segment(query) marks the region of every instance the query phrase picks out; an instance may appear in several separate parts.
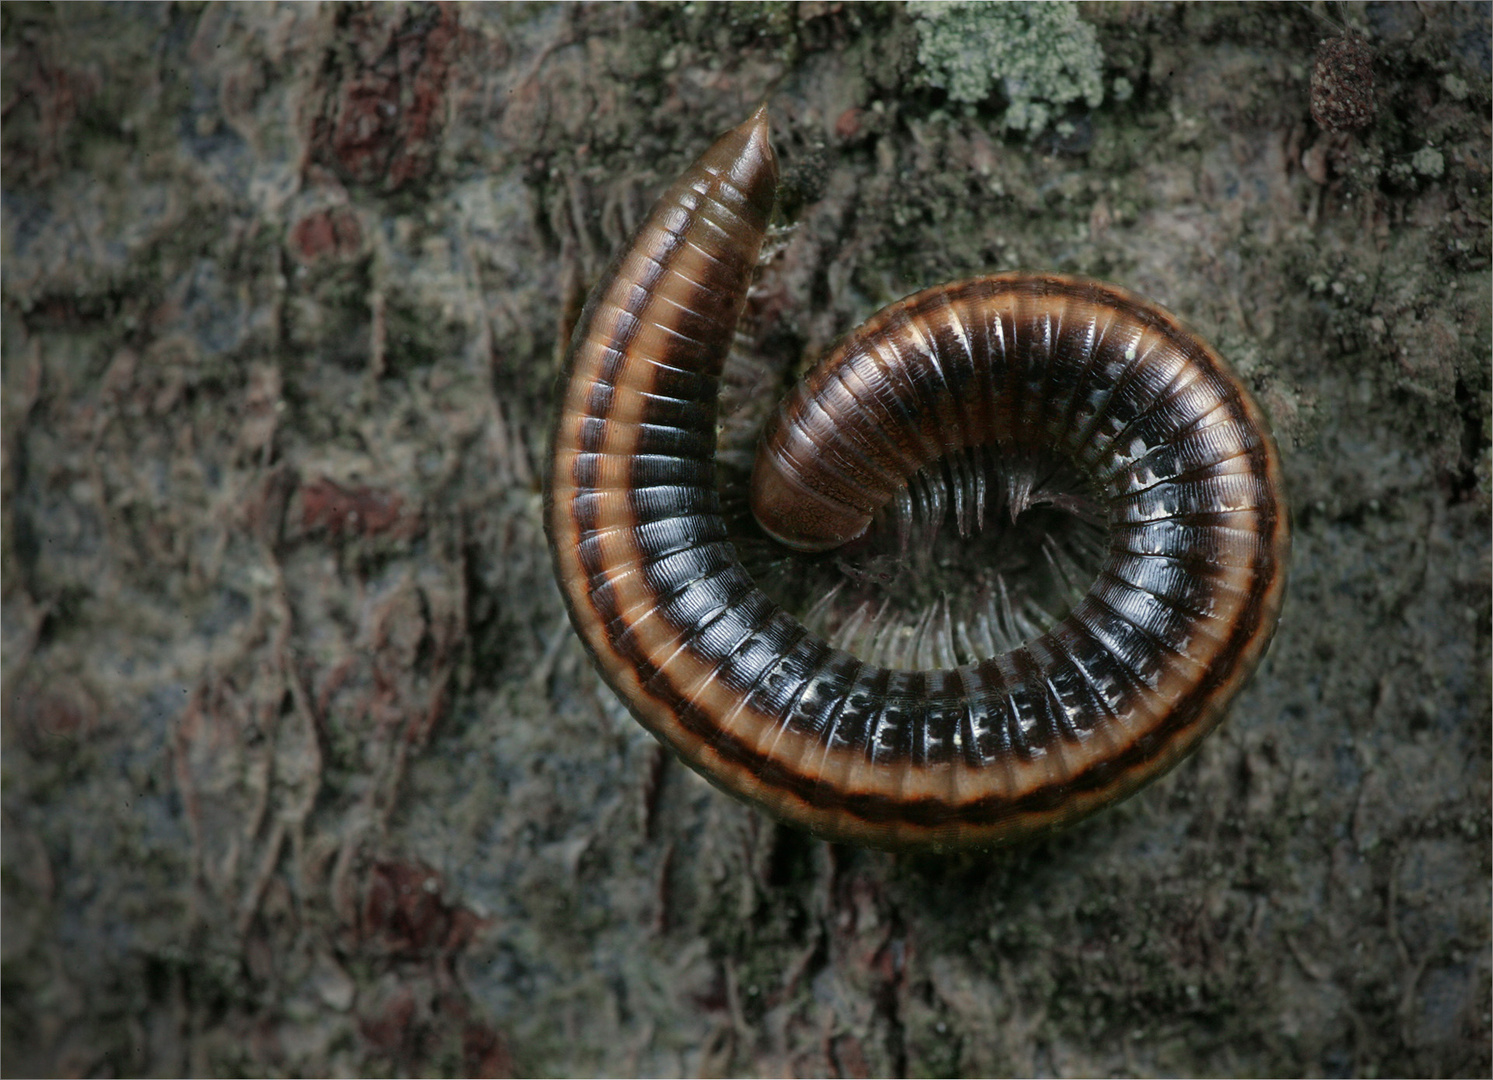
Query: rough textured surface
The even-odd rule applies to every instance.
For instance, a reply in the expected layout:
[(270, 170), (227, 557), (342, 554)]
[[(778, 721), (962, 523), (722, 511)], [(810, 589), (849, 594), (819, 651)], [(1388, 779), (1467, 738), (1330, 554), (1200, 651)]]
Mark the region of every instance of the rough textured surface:
[(1063, 2), (996, 4), (950, 0), (931, 2), (914, 1), (906, 6), (918, 29), (918, 62), (929, 85), (945, 90), (953, 102), (976, 103), (985, 100), (997, 85), (1008, 100), (1003, 122), (1010, 128), (1038, 133), (1069, 103), (1082, 99), (1091, 110), (1103, 103), (1102, 72), (1103, 56), (1093, 27), (1080, 18), (1077, 4)]
[(1365, 127), (1372, 122), (1375, 112), (1373, 67), (1374, 51), (1364, 40), (1351, 36), (1341, 36), (1323, 40), (1318, 46), (1311, 76), (1311, 110), (1313, 118), (1324, 131), (1335, 132)]
[[(1489, 1067), (1489, 31), (1486, 5), (1345, 7), (1372, 49), (1377, 118), (1357, 133), (1324, 134), (1310, 118), (1310, 74), (1323, 27), (1308, 7), (1085, 7), (1104, 53), (1106, 83), (1131, 90), (1031, 141), (1003, 135), (1001, 97), (955, 110), (921, 78), (913, 23), (900, 7), (7, 7), (3, 8), (3, 1067), (8, 1074), (350, 1073), (1487, 1074)], [(883, 303), (938, 279), (1019, 266), (1109, 277), (1181, 311), (1243, 371), (1275, 418), (1298, 514), (1293, 584), (1277, 643), (1227, 724), (1190, 763), (1125, 805), (1047, 843), (960, 860), (896, 858), (831, 847), (769, 824), (667, 761), (598, 684), (563, 618), (544, 551), (537, 484), (557, 355), (587, 287), (654, 195), (702, 146), (767, 96), (789, 179), (783, 213), (798, 226), (765, 274), (753, 331), (763, 354), (797, 365)]]

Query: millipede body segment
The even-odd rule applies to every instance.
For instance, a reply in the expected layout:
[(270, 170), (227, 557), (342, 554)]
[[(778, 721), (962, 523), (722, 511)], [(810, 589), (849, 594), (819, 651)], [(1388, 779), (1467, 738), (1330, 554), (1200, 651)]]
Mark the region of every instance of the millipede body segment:
[(558, 404), (544, 510), (556, 574), (575, 626), (605, 679), (646, 727), (715, 785), (827, 838), (889, 848), (937, 848), (1007, 842), (1070, 822), (1132, 792), (1177, 763), (1212, 728), (1269, 643), (1281, 605), (1290, 540), (1279, 458), (1263, 413), (1225, 361), (1165, 311), (1113, 286), (1055, 275), (999, 274), (932, 288), (885, 308), (847, 338), (792, 393), (763, 437), (753, 478), (753, 508), (767, 533), (802, 550), (822, 550), (859, 535), (913, 473), (944, 455), (973, 447), (992, 448), (1019, 473), (1025, 462), (1057, 458), (1088, 480), (1108, 527), (1109, 544), (1094, 586), (1048, 632), (1007, 653), (947, 670), (889, 670), (827, 645), (767, 597), (738, 562), (714, 484), (718, 380), (763, 242), (778, 180), (765, 107), (717, 141), (667, 192), (593, 293), (573, 338)]

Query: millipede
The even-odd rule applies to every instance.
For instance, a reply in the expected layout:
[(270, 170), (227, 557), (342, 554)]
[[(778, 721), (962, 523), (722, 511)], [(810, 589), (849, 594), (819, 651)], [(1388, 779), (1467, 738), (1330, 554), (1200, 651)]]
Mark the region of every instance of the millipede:
[(1094, 583), (1041, 633), (989, 657), (932, 670), (885, 666), (830, 644), (773, 601), (741, 563), (715, 486), (720, 377), (759, 262), (776, 196), (778, 170), (765, 107), (714, 143), (666, 192), (592, 292), (571, 341), (557, 400), (545, 495), (546, 526), (557, 580), (574, 626), (601, 675), (644, 726), (714, 785), (826, 839), (901, 850), (995, 845), (1049, 832), (1129, 795), (1182, 760), (1217, 723), (1268, 645), (1281, 608), (1291, 539), (1279, 457), (1265, 414), (1223, 358), (1167, 311), (1115, 286), (1053, 274), (998, 273), (931, 288), (888, 306), (842, 340), (786, 398), (761, 439), (751, 482), (752, 509), (765, 534), (791, 549), (822, 552), (867, 534), (918, 472), (949, 456), (979, 450), (1006, 468), (1012, 517), (1025, 509), (1035, 463), (1056, 460), (1084, 480), (1107, 535)]

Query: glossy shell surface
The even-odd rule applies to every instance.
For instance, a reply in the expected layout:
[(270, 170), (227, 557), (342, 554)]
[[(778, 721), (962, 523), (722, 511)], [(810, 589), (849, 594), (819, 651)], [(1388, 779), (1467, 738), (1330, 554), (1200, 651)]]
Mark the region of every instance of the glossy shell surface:
[(935, 287), (885, 308), (852, 334), (792, 393), (763, 439), (753, 480), (754, 508), (766, 532), (800, 549), (821, 550), (860, 534), (914, 472), (952, 451), (990, 446), (1017, 471), (1054, 456), (1078, 471), (1095, 491), (1108, 527), (1109, 548), (1092, 589), (1045, 634), (1005, 654), (946, 670), (888, 670), (825, 644), (766, 596), (740, 564), (719, 508), (714, 465), (719, 377), (760, 254), (778, 178), (764, 109), (715, 143), (668, 191), (594, 292), (576, 330), (560, 394), (545, 498), (554, 567), (573, 622), (604, 678), (645, 726), (715, 785), (830, 839), (901, 849), (996, 844), (1067, 824), (1133, 791), (1178, 762), (1214, 725), (1269, 643), (1283, 596), (1290, 535), (1278, 455), (1263, 413), (1225, 361), (1165, 311), (1113, 286), (1058, 276), (1003, 274)]

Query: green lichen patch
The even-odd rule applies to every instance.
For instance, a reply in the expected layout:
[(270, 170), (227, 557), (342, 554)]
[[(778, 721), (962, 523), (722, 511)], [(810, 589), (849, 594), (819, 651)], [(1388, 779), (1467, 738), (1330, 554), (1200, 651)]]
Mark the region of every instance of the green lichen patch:
[(1044, 129), (1071, 103), (1082, 99), (1091, 109), (1103, 102), (1102, 68), (1103, 56), (1094, 29), (1079, 18), (1076, 5), (1068, 3), (999, 4), (915, 2), (908, 7), (919, 28), (919, 58), (929, 84), (947, 90), (953, 100), (966, 103), (982, 102), (998, 87), (1009, 102), (1003, 119), (1006, 127), (1036, 134)]

